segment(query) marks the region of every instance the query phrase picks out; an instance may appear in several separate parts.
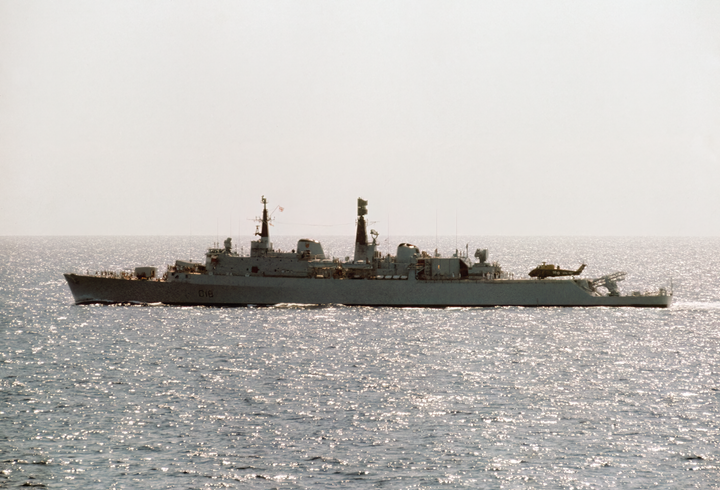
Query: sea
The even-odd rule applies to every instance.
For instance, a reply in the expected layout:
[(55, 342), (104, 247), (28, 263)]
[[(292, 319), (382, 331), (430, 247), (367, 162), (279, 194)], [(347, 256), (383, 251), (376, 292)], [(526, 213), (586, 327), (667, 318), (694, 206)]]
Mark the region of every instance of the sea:
[[(392, 237), (393, 243), (410, 242), (429, 252), (472, 254), (480, 247), (517, 278), (544, 261), (573, 269), (585, 262), (587, 278), (625, 270), (628, 278), (619, 285), (624, 292), (671, 288), (675, 299), (670, 309), (598, 308), (377, 308), (336, 305), (216, 308), (198, 307), (75, 305), (62, 273), (170, 265), (176, 259), (204, 260), (204, 250), (226, 237), (0, 237), (0, 486), (70, 489), (349, 488), (419, 489), (434, 488), (720, 488), (720, 237)], [(353, 237), (321, 237), (325, 253), (342, 259), (352, 253)], [(299, 237), (273, 237), (275, 249), (291, 250)], [(246, 254), (251, 236), (234, 240)], [(385, 241), (379, 249), (395, 253)]]

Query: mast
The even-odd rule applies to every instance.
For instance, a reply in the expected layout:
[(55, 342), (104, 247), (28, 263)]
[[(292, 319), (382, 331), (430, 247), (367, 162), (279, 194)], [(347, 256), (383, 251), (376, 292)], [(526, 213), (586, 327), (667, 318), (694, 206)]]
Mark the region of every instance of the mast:
[(269, 239), (268, 214), (266, 205), (267, 203), (266, 197), (262, 196), (263, 209), (262, 222), (262, 227), (260, 235), (262, 241), (263, 238), (270, 240)]
[(368, 244), (365, 215), (367, 214), (367, 209), (368, 201), (358, 198), (357, 209), (357, 223), (354, 260), (356, 262), (360, 260), (367, 262), (371, 259), (374, 253), (374, 242), (373, 245)]
[(251, 256), (260, 256), (273, 251), (272, 244), (270, 241), (269, 232), (269, 223), (270, 219), (268, 215), (267, 206), (266, 207), (267, 202), (266, 198), (262, 196), (263, 211), (262, 218), (257, 221), (261, 221), (261, 231), (256, 230), (255, 235), (260, 236), (259, 240), (251, 242)]

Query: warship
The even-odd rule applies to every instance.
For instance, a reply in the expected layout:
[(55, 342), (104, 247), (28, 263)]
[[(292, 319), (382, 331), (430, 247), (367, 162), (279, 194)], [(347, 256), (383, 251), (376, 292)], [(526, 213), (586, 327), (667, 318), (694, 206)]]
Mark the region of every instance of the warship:
[(592, 279), (579, 277), (586, 264), (575, 270), (561, 269), (557, 266), (543, 263), (529, 273), (530, 278), (518, 279), (503, 270), (498, 263), (489, 263), (487, 249), (478, 249), (474, 255), (475, 261), (457, 252), (451, 257), (442, 257), (436, 252), (430, 254), (409, 243), (398, 244), (395, 255), (380, 253), (375, 230), (367, 231), (367, 200), (358, 199), (354, 257), (343, 260), (326, 257), (321, 243), (312, 239), (302, 238), (291, 252), (275, 251), (270, 240), (267, 200), (262, 196), (263, 209), (256, 240), (252, 241), (249, 255), (233, 252), (231, 238), (225, 239), (224, 246), (207, 249), (204, 263), (178, 260), (160, 276), (156, 267), (138, 267), (132, 272), (111, 272), (65, 275), (76, 304), (143, 304), (233, 306), (292, 304), (340, 304), (350, 306), (424, 307), (494, 307), (501, 306), (546, 307), (670, 307), (673, 293), (663, 288), (655, 292), (622, 294), (617, 284), (626, 277), (623, 271)]

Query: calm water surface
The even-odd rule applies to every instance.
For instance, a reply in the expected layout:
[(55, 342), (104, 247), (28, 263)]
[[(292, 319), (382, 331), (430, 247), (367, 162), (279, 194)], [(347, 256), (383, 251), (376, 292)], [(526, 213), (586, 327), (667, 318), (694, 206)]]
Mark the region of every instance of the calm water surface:
[[(254, 308), (75, 306), (61, 272), (168, 264), (176, 258), (198, 260), (212, 239), (201, 237), (4, 238), (0, 239), (0, 487), (97, 488), (534, 488), (720, 488), (720, 272), (720, 239), (686, 238), (462, 238), (474, 247), (490, 248), (491, 258), (520, 277), (544, 259), (572, 268), (586, 261), (590, 277), (626, 269), (625, 291), (673, 284), (677, 301), (670, 310), (554, 308), (397, 309), (334, 306)], [(329, 255), (348, 256), (352, 238), (329, 238), (323, 241)], [(436, 239), (400, 238), (433, 251)], [(276, 238), (276, 248), (294, 249), (293, 239)], [(455, 248), (455, 237), (441, 240), (441, 251)]]

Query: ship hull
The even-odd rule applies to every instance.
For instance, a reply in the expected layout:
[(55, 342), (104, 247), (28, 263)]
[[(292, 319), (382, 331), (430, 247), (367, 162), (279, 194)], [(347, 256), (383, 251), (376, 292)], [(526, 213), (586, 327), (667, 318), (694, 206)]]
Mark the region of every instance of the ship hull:
[(556, 306), (561, 307), (621, 306), (630, 307), (670, 307), (672, 295), (602, 296), (590, 293), (572, 280), (464, 280), (428, 281), (412, 279), (351, 279), (225, 276), (202, 274), (190, 274), (182, 280), (171, 281), (133, 280), (71, 274), (64, 274), (77, 304), (102, 303), (112, 304), (117, 303), (220, 306), (271, 305), (285, 303), (308, 304), (341, 304), (351, 306), (430, 307)]

